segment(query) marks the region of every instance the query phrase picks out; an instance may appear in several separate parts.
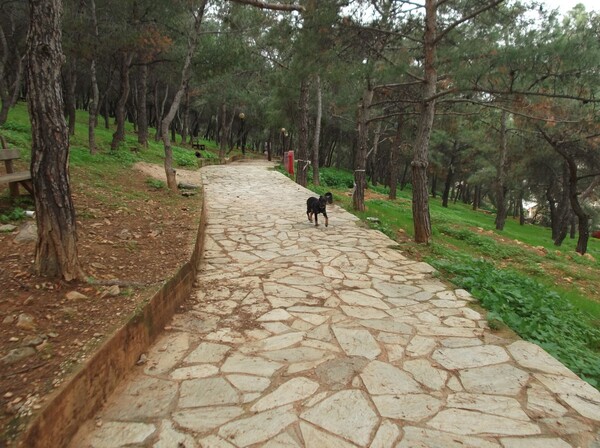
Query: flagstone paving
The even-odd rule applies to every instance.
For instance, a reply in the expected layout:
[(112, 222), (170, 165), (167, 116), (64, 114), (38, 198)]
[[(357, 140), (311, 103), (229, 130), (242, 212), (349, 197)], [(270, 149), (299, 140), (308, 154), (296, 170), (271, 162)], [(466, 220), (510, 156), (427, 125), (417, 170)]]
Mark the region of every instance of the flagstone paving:
[(336, 206), (329, 206), (329, 227), (316, 227), (306, 219), (305, 202), (311, 194), (260, 162), (203, 168), (208, 218), (205, 255), (191, 302), (194, 309), (178, 315), (148, 353), (146, 365), (136, 367), (130, 378), (122, 383), (99, 414), (82, 428), (70, 446), (102, 448), (122, 447), (191, 448), (249, 447), (538, 448), (600, 448), (600, 393), (534, 344), (493, 334), (468, 292), (453, 289), (437, 278), (429, 265), (409, 259), (382, 233), (362, 227), (355, 217)]

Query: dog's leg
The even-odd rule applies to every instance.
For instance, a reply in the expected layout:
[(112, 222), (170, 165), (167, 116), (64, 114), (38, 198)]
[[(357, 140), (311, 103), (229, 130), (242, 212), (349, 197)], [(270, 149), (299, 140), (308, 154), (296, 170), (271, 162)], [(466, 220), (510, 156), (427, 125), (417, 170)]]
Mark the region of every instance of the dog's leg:
[(320, 225), (318, 223), (318, 213), (314, 213), (315, 222), (315, 226), (316, 226)]
[(325, 226), (328, 227), (328, 217), (326, 213), (323, 213), (325, 220)]
[(309, 221), (312, 223), (312, 212), (308, 211), (307, 212), (307, 216)]

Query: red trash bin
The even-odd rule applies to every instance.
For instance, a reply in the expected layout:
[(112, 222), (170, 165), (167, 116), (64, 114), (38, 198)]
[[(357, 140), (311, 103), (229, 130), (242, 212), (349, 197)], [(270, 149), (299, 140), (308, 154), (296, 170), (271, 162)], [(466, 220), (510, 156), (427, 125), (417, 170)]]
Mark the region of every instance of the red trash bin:
[(288, 151), (288, 161), (287, 165), (288, 171), (291, 175), (294, 175), (294, 155), (293, 151)]

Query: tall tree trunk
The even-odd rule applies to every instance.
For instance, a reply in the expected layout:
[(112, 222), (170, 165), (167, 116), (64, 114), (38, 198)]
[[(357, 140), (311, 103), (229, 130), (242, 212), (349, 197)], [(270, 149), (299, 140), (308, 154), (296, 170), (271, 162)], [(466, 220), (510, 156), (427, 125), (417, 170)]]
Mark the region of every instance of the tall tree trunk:
[(425, 23), (424, 46), (424, 68), (425, 78), (423, 86), (423, 98), (414, 149), (413, 160), (411, 164), (412, 168), (413, 196), (412, 211), (413, 215), (415, 240), (418, 243), (429, 243), (431, 236), (431, 224), (428, 197), (427, 169), (428, 165), (428, 150), (435, 112), (435, 98), (437, 79), (436, 61), (437, 9), (437, 0), (425, 0)]
[[(88, 111), (89, 116), (88, 123), (88, 136), (89, 150), (92, 155), (96, 154), (97, 150), (95, 138), (95, 130), (97, 119), (97, 115), (100, 103), (96, 69), (96, 54), (97, 52), (94, 44), (92, 52), (93, 52), (90, 70), (92, 96), (89, 104)], [(90, 0), (90, 8), (94, 38), (97, 39), (98, 35), (98, 31), (96, 11), (95, 0)]]
[(352, 198), (354, 210), (361, 211), (365, 211), (364, 198), (364, 191), (366, 187), (366, 167), (368, 147), (367, 145), (368, 135), (368, 129), (369, 111), (372, 101), (374, 92), (369, 85), (364, 91), (358, 112), (358, 147), (355, 154), (354, 171), (354, 190)]
[(579, 235), (576, 248), (576, 251), (582, 255), (586, 254), (589, 237), (589, 216), (582, 207), (579, 201), (577, 190), (578, 177), (577, 173), (578, 167), (577, 162), (573, 156), (563, 146), (562, 142), (554, 140), (539, 127), (538, 129), (546, 140), (553, 148), (565, 160), (568, 171), (568, 181), (569, 199), (573, 213), (577, 216), (577, 222), (579, 231)]
[(555, 215), (554, 217), (556, 222), (553, 225), (553, 235), (556, 234), (554, 241), (555, 246), (560, 246), (566, 237), (567, 236), (569, 223), (573, 214), (570, 202), (570, 193), (569, 168), (567, 162), (563, 161), (562, 186), (562, 193), (560, 201), (555, 207)]
[(397, 195), (398, 168), (403, 124), (403, 116), (399, 114), (395, 137), (391, 146), (390, 150), (389, 173), (389, 199), (392, 200), (396, 199)]
[(8, 43), (3, 28), (0, 23), (0, 54), (2, 54), (2, 58), (0, 61), (0, 99), (2, 103), (0, 110), (0, 127), (7, 121), (9, 109), (15, 105), (18, 99), (21, 86), (22, 77), (24, 69), (23, 62), (23, 58), (17, 53), (14, 60), (16, 67), (12, 70), (16, 73), (11, 86), (6, 71), (9, 66), (8, 62), (9, 60), (8, 56), (9, 52)]
[(75, 135), (76, 113), (76, 104), (75, 95), (77, 80), (77, 71), (76, 67), (77, 61), (74, 56), (66, 70), (67, 86), (66, 91), (67, 95), (65, 101), (66, 110), (68, 118), (68, 129), (69, 135)]
[(183, 94), (187, 90), (190, 76), (192, 59), (197, 47), (203, 15), (206, 7), (207, 0), (200, 0), (194, 8), (192, 12), (194, 19), (194, 25), (188, 37), (188, 47), (181, 74), (181, 79), (180, 84), (168, 113), (163, 119), (161, 125), (163, 142), (165, 154), (165, 160), (164, 164), (168, 188), (173, 191), (177, 191), (176, 173), (173, 167), (173, 156), (169, 134), (169, 127), (179, 107)]
[(320, 76), (316, 75), (315, 79), (316, 95), (317, 100), (315, 126), (312, 151), (313, 179), (313, 185), (320, 186), (319, 161), (319, 151), (321, 127), (322, 115), (322, 93), (321, 89)]
[(227, 106), (224, 101), (221, 105), (219, 113), (219, 124), (217, 133), (219, 141), (219, 157), (222, 161), (225, 157), (227, 148), (227, 128), (226, 124), (227, 120)]
[(182, 120), (181, 139), (181, 143), (184, 144), (187, 142), (189, 132), (190, 114), (190, 96), (189, 85), (185, 92), (185, 98), (183, 115)]
[(377, 171), (376, 167), (377, 163), (379, 148), (379, 142), (381, 134), (382, 121), (377, 121), (373, 137), (373, 143), (371, 148), (367, 154), (367, 166), (369, 175), (373, 186), (377, 185)]
[(138, 108), (137, 118), (138, 138), (138, 143), (142, 146), (146, 148), (148, 147), (148, 119), (147, 106), (148, 67), (147, 63), (140, 66), (138, 98), (137, 104)]
[(111, 144), (111, 150), (116, 151), (120, 143), (124, 141), (125, 137), (126, 103), (129, 95), (130, 87), (129, 73), (131, 62), (133, 57), (133, 53), (124, 51), (121, 55), (120, 80), (120, 94), (115, 113), (116, 125), (117, 126)]
[[(451, 157), (450, 164), (449, 164), (443, 192), (442, 197), (442, 206), (448, 208), (448, 202), (450, 191), (454, 181), (454, 174), (455, 170), (454, 166), (455, 158), (455, 153), (453, 153)], [(456, 147), (457, 142), (453, 143)]]
[(505, 225), (507, 214), (506, 197), (506, 168), (508, 151), (507, 132), (507, 126), (508, 114), (504, 109), (501, 113), (501, 126), (500, 133), (501, 151), (496, 184), (496, 201), (497, 213), (495, 221), (496, 230), (503, 230)]
[(77, 227), (75, 211), (72, 200), (68, 168), (69, 152), (69, 138), (67, 125), (63, 114), (64, 106), (61, 87), (60, 70), (60, 61), (64, 60), (62, 49), (61, 20), (62, 6), (60, 0), (30, 0), (29, 5), (30, 26), (27, 38), (28, 58), (27, 70), (28, 104), (32, 133), (32, 147), (31, 168), (38, 232), (35, 254), (35, 270), (39, 275), (64, 279), (66, 281), (79, 280), (84, 278), (78, 257), (77, 244)]
[(309, 92), (310, 85), (308, 77), (304, 77), (301, 82), (299, 105), (299, 120), (298, 153), (296, 177), (296, 183), (305, 187), (307, 184), (308, 153), (308, 114)]
[(481, 186), (476, 184), (473, 199), (472, 209), (475, 210), (479, 209), (481, 198)]

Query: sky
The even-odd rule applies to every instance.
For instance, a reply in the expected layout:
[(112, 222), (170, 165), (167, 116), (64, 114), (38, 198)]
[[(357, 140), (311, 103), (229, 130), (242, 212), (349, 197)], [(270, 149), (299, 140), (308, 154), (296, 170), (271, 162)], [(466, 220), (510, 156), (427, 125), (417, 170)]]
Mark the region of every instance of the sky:
[(547, 5), (549, 9), (559, 8), (560, 12), (563, 13), (567, 12), (573, 8), (576, 4), (581, 3), (584, 5), (587, 11), (593, 11), (600, 12), (600, 1), (596, 0), (542, 0)]

